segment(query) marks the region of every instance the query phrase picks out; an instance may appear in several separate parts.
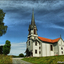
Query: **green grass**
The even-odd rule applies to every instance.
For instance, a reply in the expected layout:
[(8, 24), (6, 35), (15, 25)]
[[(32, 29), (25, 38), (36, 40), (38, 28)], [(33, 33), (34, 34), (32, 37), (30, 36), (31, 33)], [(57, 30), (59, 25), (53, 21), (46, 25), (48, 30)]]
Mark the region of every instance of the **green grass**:
[(12, 56), (5, 55), (1, 54), (3, 55), (0, 54), (0, 64), (12, 64)]
[[(62, 56), (56, 56), (44, 57), (34, 57), (26, 58), (22, 59), (22, 60), (33, 63), (34, 64), (60, 64), (62, 63), (56, 63), (59, 61), (64, 62), (64, 55), (60, 55)], [(62, 64), (63, 64), (64, 64), (63, 62)]]

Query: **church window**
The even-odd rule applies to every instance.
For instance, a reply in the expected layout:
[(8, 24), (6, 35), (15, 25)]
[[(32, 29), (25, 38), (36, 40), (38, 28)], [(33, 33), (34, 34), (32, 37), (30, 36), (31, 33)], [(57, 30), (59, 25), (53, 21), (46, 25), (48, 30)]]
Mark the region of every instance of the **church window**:
[(62, 53), (63, 55), (63, 50)]
[(51, 51), (53, 51), (53, 46), (51, 44), (50, 47)]
[(35, 41), (35, 45), (37, 46), (37, 41)]
[(61, 49), (62, 50), (63, 50), (62, 46)]
[(30, 42), (29, 40), (29, 44), (30, 46)]
[(28, 40), (30, 40), (30, 37), (28, 37)]
[(35, 54), (37, 54), (37, 50), (35, 50)]
[(34, 34), (36, 34), (36, 29), (34, 29)]
[(39, 54), (41, 54), (41, 51), (39, 51)]
[(38, 48), (41, 49), (41, 47)]

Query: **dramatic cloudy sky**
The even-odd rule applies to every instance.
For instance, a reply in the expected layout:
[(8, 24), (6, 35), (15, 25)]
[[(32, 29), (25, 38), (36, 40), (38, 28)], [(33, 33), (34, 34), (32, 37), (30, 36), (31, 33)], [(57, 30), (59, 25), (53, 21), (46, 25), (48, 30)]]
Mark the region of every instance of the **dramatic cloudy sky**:
[(38, 30), (38, 32), (37, 30), (38, 36), (39, 36), (51, 39), (59, 38), (60, 37), (60, 33), (62, 38), (64, 41), (64, 0), (0, 0), (0, 9), (4, 9), (2, 10), (6, 13), (5, 16), (4, 21), (3, 21), (8, 27), (6, 34), (4, 34), (4, 35), (0, 37), (0, 45), (4, 45), (6, 40), (9, 40), (11, 43), (11, 50), (10, 54), (15, 55), (19, 55), (20, 53), (24, 53), (26, 49), (26, 43), (28, 34), (28, 30), (29, 24), (31, 23), (32, 11), (33, 7), (34, 9), (35, 22)]

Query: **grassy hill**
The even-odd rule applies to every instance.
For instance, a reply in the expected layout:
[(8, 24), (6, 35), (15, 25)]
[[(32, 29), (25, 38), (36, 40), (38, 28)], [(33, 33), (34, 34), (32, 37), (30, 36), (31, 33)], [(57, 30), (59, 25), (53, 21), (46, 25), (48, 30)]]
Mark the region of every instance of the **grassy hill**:
[(60, 64), (62, 63), (58, 63), (59, 61), (63, 63), (62, 64), (64, 64), (64, 55), (59, 55), (61, 56), (56, 56), (44, 57), (31, 57), (22, 59), (22, 60), (33, 63), (34, 64)]
[(12, 64), (12, 56), (11, 56), (0, 54), (0, 64)]

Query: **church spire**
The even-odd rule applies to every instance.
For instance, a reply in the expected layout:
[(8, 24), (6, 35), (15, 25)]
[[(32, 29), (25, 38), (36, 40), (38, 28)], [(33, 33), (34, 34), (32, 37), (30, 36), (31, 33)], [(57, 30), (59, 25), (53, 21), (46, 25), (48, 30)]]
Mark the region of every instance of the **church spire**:
[(34, 7), (32, 11), (32, 16), (31, 25), (34, 26), (35, 24), (34, 13)]

